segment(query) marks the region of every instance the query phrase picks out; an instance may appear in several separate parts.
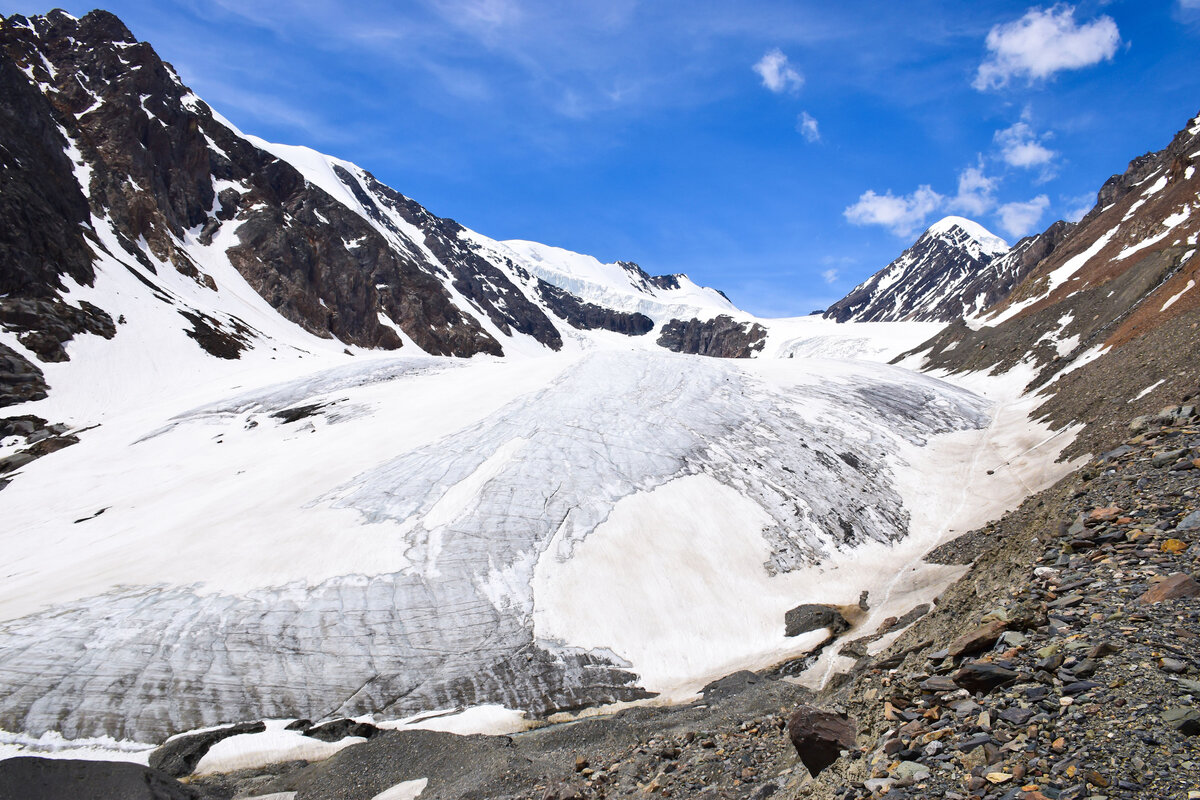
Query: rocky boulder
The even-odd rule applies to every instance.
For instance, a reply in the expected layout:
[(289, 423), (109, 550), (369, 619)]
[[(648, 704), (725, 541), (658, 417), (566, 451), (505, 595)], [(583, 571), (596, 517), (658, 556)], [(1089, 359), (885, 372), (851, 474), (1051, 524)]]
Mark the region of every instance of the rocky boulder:
[(657, 344), (674, 352), (725, 358), (748, 358), (761, 350), (765, 344), (767, 330), (757, 323), (737, 322), (729, 315), (721, 315), (714, 318), (702, 321), (695, 318), (689, 320), (673, 319), (663, 325)]
[(839, 611), (831, 606), (820, 604), (803, 604), (785, 612), (785, 636), (792, 637), (822, 628), (828, 628), (833, 635), (841, 634), (851, 626)]
[(1144, 604), (1151, 604), (1176, 599), (1200, 597), (1200, 585), (1189, 575), (1180, 573), (1170, 576), (1153, 586), (1140, 596), (1139, 601)]
[(797, 708), (792, 714), (788, 723), (789, 736), (801, 760), (814, 777), (835, 762), (842, 751), (854, 748), (857, 729), (856, 721), (844, 714), (805, 705)]

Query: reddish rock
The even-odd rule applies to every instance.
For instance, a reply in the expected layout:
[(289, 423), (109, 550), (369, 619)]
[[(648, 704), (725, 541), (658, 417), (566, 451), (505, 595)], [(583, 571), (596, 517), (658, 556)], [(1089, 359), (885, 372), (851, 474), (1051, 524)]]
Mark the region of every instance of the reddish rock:
[(1200, 597), (1200, 585), (1189, 575), (1181, 573), (1170, 576), (1153, 586), (1139, 598), (1139, 603), (1150, 604), (1176, 599)]
[(789, 736), (801, 760), (814, 777), (837, 760), (842, 750), (852, 749), (855, 745), (857, 722), (848, 716), (807, 705), (798, 707), (792, 714), (788, 726)]
[(1104, 522), (1113, 520), (1123, 513), (1123, 509), (1116, 506), (1109, 506), (1111, 507), (1097, 508), (1090, 512), (1087, 519), (1092, 522)]
[(998, 620), (987, 623), (957, 638), (947, 647), (948, 656), (956, 657), (978, 653), (994, 645), (1007, 628), (1007, 623)]

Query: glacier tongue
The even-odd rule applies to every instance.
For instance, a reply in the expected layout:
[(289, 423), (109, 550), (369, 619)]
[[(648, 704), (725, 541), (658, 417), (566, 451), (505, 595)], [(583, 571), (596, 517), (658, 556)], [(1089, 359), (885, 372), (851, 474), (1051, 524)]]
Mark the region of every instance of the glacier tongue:
[[(120, 586), (0, 624), (0, 728), (155, 740), (173, 732), (240, 718), (311, 717), (379, 712), (397, 716), (447, 706), (497, 703), (538, 712), (643, 696), (638, 663), (600, 642), (540, 641), (534, 631), (535, 567), (570, 562), (576, 549), (629, 497), (657, 504), (656, 489), (687, 475), (715, 481), (761, 513), (762, 573), (779, 574), (819, 561), (835, 549), (902, 538), (908, 521), (887, 458), (933, 434), (985, 426), (987, 402), (972, 393), (908, 371), (874, 364), (795, 359), (795, 379), (785, 384), (762, 380), (751, 365), (649, 352), (603, 350), (572, 358), (549, 384), (452, 433), (399, 453), (364, 452), (355, 476), (332, 487), (314, 479), (308, 507), (343, 509), (343, 525), (357, 525), (356, 542), (377, 528), (381, 549), (404, 545), (409, 566), (397, 571), (336, 576), (240, 592), (197, 585)], [(179, 416), (153, 434), (160, 441), (182, 436), (197, 425), (260, 423), (242, 434), (269, 446), (273, 412), (326, 399), (334, 391), (362, 425), (379, 409), (355, 402), (361, 391), (385, 398), (390, 388), (428, 379), (407, 364), (380, 361), (378, 377), (361, 365), (246, 394)], [(278, 559), (288, 559), (288, 532), (263, 518), (261, 535), (279, 541)], [(240, 477), (217, 464), (210, 478), (232, 488)], [(329, 530), (326, 547), (335, 552), (350, 530)], [(341, 425), (321, 425), (307, 436), (339, 437)], [(167, 496), (158, 509), (167, 528), (174, 505)], [(97, 522), (119, 528), (119, 508)], [(654, 530), (643, 532), (647, 553), (655, 549)], [(272, 492), (269, 485), (240, 486), (242, 492)], [(466, 374), (488, 366), (471, 364), (451, 372)], [(444, 380), (436, 391), (453, 392), (457, 382)]]

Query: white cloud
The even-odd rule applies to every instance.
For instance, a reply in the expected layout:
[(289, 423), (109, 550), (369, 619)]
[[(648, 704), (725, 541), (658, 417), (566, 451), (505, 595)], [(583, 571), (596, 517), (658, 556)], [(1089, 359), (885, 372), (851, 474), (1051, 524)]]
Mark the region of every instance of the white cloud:
[(1179, 4), (1181, 8), (1186, 9), (1200, 9), (1200, 0), (1179, 0)]
[(899, 237), (907, 237), (925, 226), (926, 218), (943, 204), (944, 197), (931, 189), (929, 185), (923, 185), (908, 195), (896, 197), (890, 191), (881, 196), (872, 190), (865, 191), (855, 203), (844, 210), (844, 217), (854, 225), (880, 225)]
[(818, 121), (805, 110), (798, 116), (796, 130), (801, 133), (808, 142), (813, 143), (820, 141), (821, 137), (819, 129)]
[(1037, 224), (1049, 206), (1049, 198), (1043, 194), (1025, 202), (1011, 202), (1000, 206), (997, 210), (1000, 220), (1000, 226), (1008, 233), (1015, 237), (1020, 237), (1035, 232)]
[(1002, 160), (1010, 166), (1027, 169), (1037, 167), (1043, 168), (1043, 177), (1047, 179), (1052, 176), (1050, 165), (1058, 154), (1045, 146), (1043, 142), (1050, 134), (1038, 135), (1024, 119), (1008, 128), (996, 131), (993, 139), (1000, 148)]
[(994, 196), (999, 180), (985, 175), (981, 158), (976, 166), (968, 167), (959, 172), (957, 195), (949, 201), (948, 206), (968, 216), (980, 216), (995, 206)]
[(788, 57), (777, 47), (769, 51), (753, 66), (753, 70), (761, 76), (763, 84), (766, 88), (775, 93), (781, 93), (787, 91), (795, 92), (801, 88), (804, 82), (803, 76), (788, 63)]
[(1096, 194), (1084, 194), (1076, 196), (1065, 198), (1064, 201), (1068, 208), (1063, 217), (1066, 220), (1070, 222), (1077, 222), (1085, 216), (1095, 206), (1096, 200)]
[(1121, 40), (1117, 26), (1111, 17), (1103, 16), (1080, 26), (1074, 18), (1075, 7), (1065, 4), (1058, 4), (1048, 9), (1032, 8), (1018, 20), (993, 27), (986, 38), (987, 56), (979, 68), (972, 86), (979, 90), (1003, 87), (1016, 77), (1023, 77), (1030, 81), (1048, 78), (1058, 71), (1086, 67), (1112, 58)]
[(839, 279), (839, 270), (831, 268), (823, 271), (821, 275), (825, 282), (830, 285), (834, 284)]

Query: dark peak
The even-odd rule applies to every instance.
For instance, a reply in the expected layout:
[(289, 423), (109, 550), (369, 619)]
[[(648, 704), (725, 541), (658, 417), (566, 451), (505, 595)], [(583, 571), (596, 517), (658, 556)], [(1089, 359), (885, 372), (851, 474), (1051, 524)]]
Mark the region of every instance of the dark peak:
[(107, 11), (98, 9), (90, 12), (79, 21), (78, 25), (81, 36), (90, 41), (99, 40), (118, 43), (138, 43), (136, 39), (131, 32), (117, 16)]
[(109, 11), (93, 10), (80, 19), (61, 9), (54, 9), (44, 15), (31, 16), (12, 15), (4, 19), (7, 24), (31, 29), (40, 40), (71, 38), (85, 45), (116, 43), (123, 44), (136, 44), (137, 40), (120, 19)]

